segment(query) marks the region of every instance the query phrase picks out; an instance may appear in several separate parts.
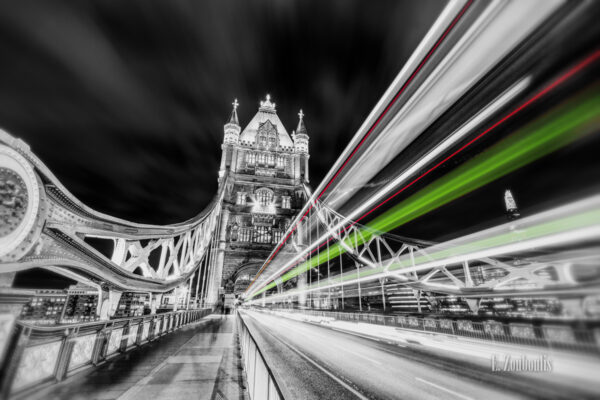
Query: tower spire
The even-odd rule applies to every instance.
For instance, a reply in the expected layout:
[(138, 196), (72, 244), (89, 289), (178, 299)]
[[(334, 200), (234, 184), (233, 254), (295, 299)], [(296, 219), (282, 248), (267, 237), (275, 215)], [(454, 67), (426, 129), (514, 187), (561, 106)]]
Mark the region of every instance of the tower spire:
[(296, 135), (302, 135), (300, 134), (306, 135), (308, 136), (306, 127), (305, 126), (304, 120), (303, 118), (305, 114), (304, 114), (302, 109), (301, 108), (298, 114), (299, 118), (299, 120), (298, 125), (296, 131)]
[(239, 121), (237, 113), (237, 109), (239, 104), (236, 98), (232, 104), (233, 108), (230, 117), (228, 121), (224, 126), (224, 144), (236, 144), (239, 140), (239, 136), (241, 128), (239, 124)]
[(236, 98), (232, 104), (233, 106), (233, 108), (228, 124), (234, 124), (239, 126), (239, 122), (237, 114), (237, 109), (239, 105), (237, 98)]
[[(308, 145), (309, 139), (304, 121), (304, 114), (301, 108), (298, 114), (299, 120), (298, 125), (294, 134), (293, 133), (294, 147), (295, 152), (308, 155)], [(305, 169), (307, 172), (307, 163)]]

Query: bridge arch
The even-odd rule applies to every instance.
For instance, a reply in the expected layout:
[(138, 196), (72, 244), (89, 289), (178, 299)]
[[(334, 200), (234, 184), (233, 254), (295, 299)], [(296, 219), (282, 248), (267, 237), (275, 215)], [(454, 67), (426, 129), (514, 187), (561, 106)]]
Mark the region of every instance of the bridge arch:
[(243, 265), (236, 270), (231, 276), (228, 282), (229, 283), (230, 281), (233, 285), (233, 292), (237, 295), (243, 293), (250, 283), (252, 279), (255, 275), (261, 266), (261, 263), (255, 262), (250, 262)]

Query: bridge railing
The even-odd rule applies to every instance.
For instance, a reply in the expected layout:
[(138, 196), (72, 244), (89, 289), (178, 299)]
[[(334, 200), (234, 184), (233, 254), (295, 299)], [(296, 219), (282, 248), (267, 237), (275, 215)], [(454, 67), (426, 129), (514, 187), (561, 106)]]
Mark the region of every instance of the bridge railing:
[(198, 320), (212, 312), (212, 309), (196, 309), (105, 321), (69, 325), (45, 326), (35, 326), (20, 322), (16, 324), (6, 346), (7, 351), (5, 355), (0, 376), (1, 391), (0, 398), (7, 398), (11, 396), (23, 397), (40, 387), (57, 382), (93, 366), (97, 366), (119, 355), (146, 344)]
[(492, 320), (482, 321), (473, 321), (468, 319), (446, 318), (433, 318), (399, 315), (387, 315), (367, 313), (356, 313), (332, 311), (291, 309), (273, 309), (273, 311), (307, 315), (328, 320), (332, 319), (342, 321), (358, 322), (395, 327), (407, 330), (442, 334), (510, 344), (534, 346), (600, 354), (600, 327), (585, 329), (576, 329), (570, 326), (547, 323), (539, 325), (522, 322), (506, 323)]
[(262, 353), (240, 313), (238, 311), (237, 318), (238, 330), (243, 363), (248, 385), (248, 392), (251, 400), (283, 400), (284, 398), (271, 370), (266, 362)]

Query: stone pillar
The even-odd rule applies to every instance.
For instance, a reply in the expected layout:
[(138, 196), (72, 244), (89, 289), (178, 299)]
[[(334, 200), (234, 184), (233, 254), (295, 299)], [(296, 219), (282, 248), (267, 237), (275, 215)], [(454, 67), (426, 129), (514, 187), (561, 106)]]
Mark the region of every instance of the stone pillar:
[(308, 159), (309, 159), (308, 155), (304, 155), (306, 156), (303, 156), (304, 160), (304, 180), (307, 184), (309, 181), (309, 164)]
[(217, 244), (215, 250), (215, 255), (214, 274), (212, 284), (212, 289), (211, 298), (214, 303), (218, 302), (219, 298), (219, 289), (222, 287), (225, 249), (227, 244), (226, 239), (226, 229), (229, 219), (230, 212), (226, 209), (223, 209), (219, 226), (219, 230), (216, 232), (217, 236)]
[(157, 309), (160, 305), (162, 301), (163, 295), (162, 293), (150, 293), (150, 304), (151, 314), (156, 314)]
[(226, 162), (228, 146), (224, 144), (222, 144), (222, 154), (220, 166), (219, 171), (219, 178), (221, 179), (225, 176)]
[(99, 304), (101, 304), (100, 313), (100, 320), (107, 320), (114, 315), (117, 309), (122, 293), (123, 292), (112, 289), (107, 290), (109, 291), (101, 291), (101, 298), (99, 298)]
[(230, 169), (231, 171), (235, 173), (237, 171), (238, 153), (238, 149), (234, 147), (233, 149), (231, 162)]
[(299, 180), (301, 175), (301, 168), (300, 157), (298, 154), (294, 154), (293, 157), (293, 175), (295, 180)]

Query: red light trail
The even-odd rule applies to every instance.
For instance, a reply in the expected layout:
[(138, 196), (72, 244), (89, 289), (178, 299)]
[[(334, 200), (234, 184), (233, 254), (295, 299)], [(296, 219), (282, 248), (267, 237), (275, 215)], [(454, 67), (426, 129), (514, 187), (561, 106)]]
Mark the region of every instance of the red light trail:
[(325, 187), (309, 206), (298, 222), (294, 226), (263, 265), (245, 291), (245, 294), (262, 273), (289, 238), (297, 228), (298, 224), (302, 222), (312, 209), (315, 202), (320, 199), (334, 181), (370, 135), (395, 103), (406, 88), (413, 80), (418, 73), (461, 18), (473, 2), (473, 0), (469, 0), (467, 4), (463, 7), (459, 13), (437, 41), (400, 89), (368, 131), (345, 161)]

